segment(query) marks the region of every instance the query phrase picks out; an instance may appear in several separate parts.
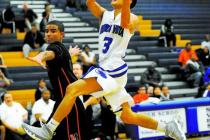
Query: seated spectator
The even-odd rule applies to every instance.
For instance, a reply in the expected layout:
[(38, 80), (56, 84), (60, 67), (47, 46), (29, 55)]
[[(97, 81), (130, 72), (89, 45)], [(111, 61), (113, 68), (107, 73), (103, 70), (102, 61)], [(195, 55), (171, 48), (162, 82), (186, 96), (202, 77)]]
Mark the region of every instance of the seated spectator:
[(4, 73), (5, 77), (9, 77), (9, 73), (7, 69), (7, 67), (4, 62), (4, 60), (1, 54), (0, 56), (0, 70)]
[(141, 84), (147, 86), (154, 86), (152, 87), (157, 86), (161, 86), (162, 84), (162, 80), (160, 72), (156, 70), (154, 65), (152, 65), (148, 67), (146, 71), (145, 70), (141, 76)]
[[(25, 24), (29, 31), (30, 30), (32, 29), (32, 23), (35, 23), (37, 18), (39, 17), (37, 15), (32, 9), (28, 8), (28, 4), (26, 3), (23, 4), (22, 12), (24, 15)], [(36, 23), (37, 29), (39, 29), (38, 25)]]
[(67, 6), (71, 8), (76, 8), (75, 0), (67, 0)]
[(0, 29), (0, 33), (2, 33), (3, 28), (9, 28), (11, 31), (11, 33), (15, 33), (16, 28), (15, 27), (15, 20), (14, 22), (15, 18), (15, 15), (13, 11), (12, 12), (12, 8), (9, 4), (3, 11), (2, 9), (1, 18), (2, 23), (1, 21), (2, 26), (1, 24)]
[(78, 79), (82, 78), (83, 74), (83, 69), (81, 64), (79, 63), (74, 63), (73, 66), (73, 72), (74, 74), (77, 78)]
[(154, 86), (154, 90), (153, 97), (160, 99), (162, 93), (161, 88), (160, 86), (156, 86), (155, 88)]
[(136, 92), (134, 96), (133, 97), (135, 105), (136, 104), (141, 103), (143, 101), (148, 99), (149, 97), (148, 93), (147, 95), (147, 90), (145, 86), (143, 85), (141, 86), (140, 86), (137, 92), (137, 94)]
[(46, 83), (47, 82), (43, 79), (40, 79), (38, 82), (38, 87), (36, 88), (35, 95), (35, 101), (39, 100), (41, 97), (43, 91), (48, 89)]
[(171, 47), (176, 46), (176, 36), (175, 36), (173, 23), (171, 19), (166, 19), (164, 25), (162, 25), (161, 30), (160, 36), (159, 39), (159, 44), (160, 46)]
[[(0, 68), (0, 100), (2, 96), (6, 93), (6, 87), (10, 86), (12, 82), (10, 82), (12, 81), (8, 79), (1, 70)], [(1, 99), (0, 101), (1, 104), (2, 102), (2, 101)]]
[(40, 122), (39, 122), (40, 120), (45, 123), (46, 121), (47, 123), (47, 121), (50, 116), (52, 112), (54, 107), (55, 101), (51, 100), (50, 97), (51, 94), (49, 90), (43, 90), (42, 93), (42, 98), (36, 101), (33, 106), (32, 109), (32, 113), (31, 124), (38, 127), (39, 125), (40, 127)]
[(83, 66), (83, 70), (85, 74), (86, 73), (88, 69), (92, 66), (96, 64), (96, 57), (95, 53), (91, 51), (89, 46), (86, 44), (85, 45), (83, 49), (83, 52), (81, 54)]
[(206, 34), (205, 37), (205, 41), (202, 42), (201, 45), (203, 48), (206, 47), (208, 47), (208, 50), (210, 50), (210, 35), (208, 34)]
[(210, 82), (206, 87), (205, 91), (203, 93), (202, 97), (210, 97)]
[(4, 101), (0, 106), (0, 117), (3, 124), (6, 128), (6, 139), (11, 140), (26, 140), (27, 138), (26, 134), (25, 136), (25, 132), (22, 128), (22, 126), (21, 126), (23, 122), (27, 122), (28, 116), (28, 114), (26, 110), (22, 107), (22, 105), (14, 101), (12, 95), (8, 93), (7, 92), (4, 96)]
[(29, 56), (29, 52), (33, 50), (44, 51), (45, 51), (48, 45), (49, 44), (46, 44), (44, 39), (40, 31), (38, 31), (36, 24), (37, 23), (33, 23), (32, 26), (32, 30), (27, 32), (24, 39), (23, 52), (25, 58), (28, 58)]
[(154, 92), (154, 87), (152, 86), (148, 86), (147, 89), (147, 94), (150, 96), (152, 96)]
[(192, 50), (192, 44), (191, 43), (187, 43), (185, 47), (181, 52), (179, 55), (178, 61), (182, 69), (183, 68), (184, 70), (184, 66), (185, 67), (188, 60), (190, 60), (192, 55), (194, 55), (196, 60), (198, 60), (198, 58), (194, 50)]
[(92, 130), (91, 133), (91, 139), (95, 139), (96, 138), (114, 140), (115, 129), (116, 119), (116, 115), (110, 110), (110, 106), (107, 105), (105, 100), (101, 98), (99, 99), (94, 98), (96, 97), (85, 98), (88, 96), (84, 97), (85, 101), (84, 105), (86, 108), (87, 116), (89, 124), (89, 128)]
[(160, 100), (162, 101), (166, 101), (170, 100), (170, 94), (168, 86), (163, 85), (162, 88), (162, 93), (160, 95)]
[(196, 53), (198, 57), (198, 59), (204, 66), (206, 69), (209, 65), (210, 67), (210, 53), (208, 47), (209, 46), (203, 46), (205, 47), (202, 46), (201, 48), (196, 50)]
[(185, 71), (186, 75), (185, 75), (187, 80), (193, 88), (194, 87), (199, 87), (201, 83), (203, 72), (204, 74), (204, 69), (201, 63), (197, 62), (196, 58), (198, 58), (194, 55), (192, 55), (190, 60), (188, 60), (186, 64)]
[(45, 10), (42, 14), (42, 19), (40, 23), (40, 31), (44, 33), (45, 31), (45, 27), (49, 21), (51, 21), (55, 19), (55, 17), (52, 13), (52, 10), (50, 6), (50, 3), (46, 3), (45, 6)]

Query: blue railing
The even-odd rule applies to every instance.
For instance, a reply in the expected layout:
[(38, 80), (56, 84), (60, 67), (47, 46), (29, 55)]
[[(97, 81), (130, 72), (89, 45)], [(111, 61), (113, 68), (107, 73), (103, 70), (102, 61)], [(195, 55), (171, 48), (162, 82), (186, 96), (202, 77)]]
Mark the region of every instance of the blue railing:
[[(183, 129), (186, 133), (187, 135), (198, 134), (205, 134), (210, 132), (210, 98), (200, 98), (196, 99), (189, 100), (183, 101), (185, 100), (179, 101), (168, 101), (157, 103), (150, 103), (138, 104), (132, 107), (133, 111), (146, 114), (160, 121), (165, 121), (165, 122), (169, 121), (173, 119), (177, 119), (180, 123)], [(128, 125), (127, 127), (132, 139), (139, 140), (153, 140), (156, 138), (160, 138), (164, 137), (164, 134), (159, 132), (132, 125)]]

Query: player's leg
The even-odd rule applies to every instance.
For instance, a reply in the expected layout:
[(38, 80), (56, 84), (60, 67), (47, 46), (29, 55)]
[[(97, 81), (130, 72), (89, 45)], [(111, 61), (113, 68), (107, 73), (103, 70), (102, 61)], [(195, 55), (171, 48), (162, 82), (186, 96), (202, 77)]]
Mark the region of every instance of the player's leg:
[(177, 140), (186, 140), (186, 137), (184, 133), (180, 127), (180, 126), (176, 121), (172, 121), (168, 123), (164, 124), (166, 123), (159, 122), (149, 116), (142, 114), (136, 113), (132, 111), (129, 104), (128, 103), (124, 103), (123, 105), (122, 103), (122, 109), (121, 118), (123, 122), (129, 124), (134, 124), (143, 127), (151, 129), (160, 131), (165, 133), (166, 135), (176, 139)]
[(53, 114), (53, 119), (57, 121), (58, 122), (60, 122), (70, 113), (73, 106), (75, 102), (76, 98), (77, 97), (81, 95), (86, 95), (90, 94), (94, 92), (101, 91), (102, 89), (100, 85), (98, 83), (96, 79), (97, 78), (89, 78), (85, 79), (81, 79), (71, 84), (67, 87), (65, 96), (64, 98), (58, 107), (54, 115)]
[(86, 95), (90, 94), (94, 92), (101, 91), (102, 89), (100, 85), (98, 83), (96, 79), (96, 78), (92, 77), (94, 78), (81, 79), (71, 84), (67, 87), (65, 96), (57, 109), (55, 113), (51, 119), (45, 126), (45, 124), (41, 127), (43, 128), (38, 128), (24, 124), (23, 127), (28, 135), (37, 140), (48, 140), (52, 139), (53, 133), (56, 129), (60, 122), (70, 113), (73, 106), (77, 97), (81, 95)]
[(123, 105), (122, 103), (122, 109), (121, 118), (124, 123), (130, 124), (134, 124), (147, 128), (156, 130), (158, 126), (158, 122), (152, 118), (146, 115), (142, 114), (138, 113), (140, 114), (138, 114), (132, 111), (129, 104), (128, 103), (124, 103)]

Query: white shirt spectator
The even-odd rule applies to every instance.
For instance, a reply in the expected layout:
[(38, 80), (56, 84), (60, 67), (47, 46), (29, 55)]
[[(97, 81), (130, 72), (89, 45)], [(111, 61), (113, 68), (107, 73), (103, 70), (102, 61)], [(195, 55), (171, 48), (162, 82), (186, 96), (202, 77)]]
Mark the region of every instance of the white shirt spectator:
[(11, 126), (11, 127), (16, 128), (20, 128), (22, 124), (24, 121), (24, 120), (23, 116), (27, 115), (28, 112), (23, 107), (20, 103), (14, 102), (13, 102), (12, 106), (8, 106), (7, 104), (3, 103), (0, 105), (0, 116), (1, 120), (5, 122)]
[(210, 41), (203, 41), (201, 44), (202, 49), (203, 48), (208, 47), (209, 51), (210, 49)]
[(32, 108), (32, 114), (31, 123), (32, 125), (35, 121), (36, 122), (35, 114), (41, 114), (41, 120), (43, 120), (47, 121), (50, 116), (52, 112), (54, 107), (55, 101), (54, 101), (50, 99), (49, 98), (48, 105), (42, 98), (38, 100), (34, 103), (34, 104)]

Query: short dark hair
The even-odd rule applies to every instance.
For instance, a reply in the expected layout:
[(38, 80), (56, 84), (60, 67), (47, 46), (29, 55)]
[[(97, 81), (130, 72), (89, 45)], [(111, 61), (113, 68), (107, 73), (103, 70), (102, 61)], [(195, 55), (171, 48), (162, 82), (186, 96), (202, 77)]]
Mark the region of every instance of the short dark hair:
[(131, 9), (134, 8), (137, 2), (137, 0), (132, 0), (132, 2), (130, 6)]
[(50, 6), (50, 4), (48, 1), (46, 4), (45, 2), (44, 8), (47, 8), (45, 7)]
[(48, 21), (47, 25), (56, 25), (61, 32), (64, 32), (64, 26), (62, 22), (55, 20), (53, 20), (49, 22)]
[(188, 45), (192, 46), (192, 43), (191, 42), (187, 42), (186, 45), (187, 47)]

